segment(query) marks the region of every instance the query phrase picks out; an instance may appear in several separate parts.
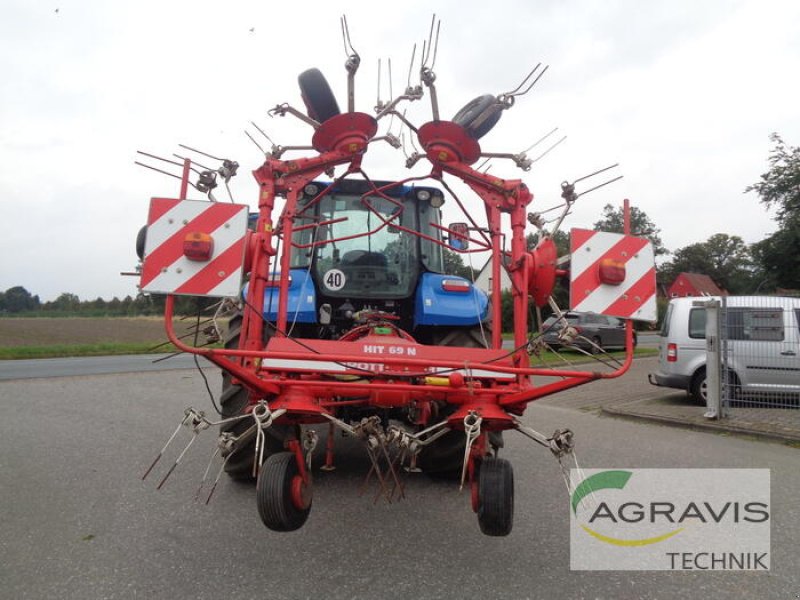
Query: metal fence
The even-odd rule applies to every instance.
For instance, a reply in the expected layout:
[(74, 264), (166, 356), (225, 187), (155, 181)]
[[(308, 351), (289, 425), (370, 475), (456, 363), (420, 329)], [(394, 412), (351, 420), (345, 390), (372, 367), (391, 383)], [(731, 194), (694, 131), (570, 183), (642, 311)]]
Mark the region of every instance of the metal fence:
[[(721, 417), (739, 408), (800, 409), (800, 298), (753, 296), (749, 297), (722, 297), (718, 311), (718, 365)], [(708, 353), (711, 364), (712, 353)]]

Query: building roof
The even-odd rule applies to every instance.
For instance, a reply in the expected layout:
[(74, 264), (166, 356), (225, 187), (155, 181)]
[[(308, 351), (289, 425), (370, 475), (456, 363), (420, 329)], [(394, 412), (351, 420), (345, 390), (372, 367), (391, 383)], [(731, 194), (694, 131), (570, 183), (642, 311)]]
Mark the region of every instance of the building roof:
[(673, 285), (682, 277), (699, 293), (703, 295), (715, 296), (724, 295), (727, 293), (715, 283), (708, 275), (696, 273), (684, 272), (678, 275), (672, 285)]

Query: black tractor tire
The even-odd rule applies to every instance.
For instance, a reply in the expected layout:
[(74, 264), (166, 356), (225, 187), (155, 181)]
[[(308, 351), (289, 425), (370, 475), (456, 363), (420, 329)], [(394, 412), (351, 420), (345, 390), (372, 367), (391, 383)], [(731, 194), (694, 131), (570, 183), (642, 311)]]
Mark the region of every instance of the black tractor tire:
[(308, 116), (320, 123), (324, 122), (334, 116), (341, 114), (337, 101), (326, 79), (319, 69), (313, 68), (305, 71), (299, 75), (298, 80), (302, 99), (306, 107)]
[(478, 477), (478, 520), (481, 531), (487, 536), (506, 536), (511, 532), (513, 525), (514, 503), (514, 483), (512, 466), (507, 460), (498, 458), (488, 457), (481, 462)]
[[(222, 381), (222, 390), (219, 401), (222, 418), (229, 418), (243, 414), (244, 410), (249, 404), (249, 392), (246, 388), (232, 383), (231, 375), (223, 370)], [(227, 460), (224, 471), (233, 479), (240, 481), (253, 481), (253, 466), (255, 458), (255, 436), (248, 441), (235, 448)], [(280, 452), (284, 449), (283, 439), (286, 433), (283, 428), (273, 425), (265, 431), (265, 456), (275, 452)], [(237, 313), (230, 320), (224, 346), (229, 349), (238, 349), (242, 323), (242, 313)], [(242, 434), (253, 425), (254, 420), (246, 418), (239, 421), (220, 425), (221, 432), (229, 432), (237, 436)]]
[[(477, 140), (485, 135), (497, 124), (502, 114), (502, 107), (497, 105), (497, 99), (489, 93), (478, 97), (472, 100), (459, 110), (451, 121), (462, 126), (473, 139)], [(476, 125), (476, 120), (486, 111), (492, 111), (482, 123)]]
[[(465, 448), (465, 434), (461, 431), (452, 430), (422, 449), (418, 457), (418, 466), (427, 474), (435, 478), (450, 479), (457, 479), (461, 477)], [(492, 333), (490, 323), (486, 321), (483, 325), (483, 336), (479, 326), (453, 328), (447, 329), (437, 334), (434, 340), (434, 346), (486, 348), (490, 343)], [(502, 432), (489, 432), (489, 444), (495, 449), (503, 447), (504, 443)], [(487, 340), (484, 344), (484, 335)]]
[(137, 234), (136, 243), (136, 253), (139, 259), (143, 261), (145, 250), (147, 231), (147, 225), (143, 225)]
[(462, 470), (465, 451), (466, 436), (463, 431), (451, 430), (421, 450), (417, 459), (417, 465), (423, 472), (432, 477), (439, 479), (456, 480), (460, 478)]
[(290, 452), (279, 452), (268, 457), (261, 467), (258, 478), (256, 499), (259, 516), (266, 527), (276, 532), (287, 532), (297, 530), (307, 521), (311, 508), (311, 500), (305, 509), (298, 508), (292, 500), (292, 487), (294, 478), (300, 476), (295, 456)]
[(487, 348), (491, 345), (492, 331), (490, 322), (483, 323), (483, 330), (478, 326), (449, 328), (437, 333), (432, 344), (438, 346), (458, 347)]

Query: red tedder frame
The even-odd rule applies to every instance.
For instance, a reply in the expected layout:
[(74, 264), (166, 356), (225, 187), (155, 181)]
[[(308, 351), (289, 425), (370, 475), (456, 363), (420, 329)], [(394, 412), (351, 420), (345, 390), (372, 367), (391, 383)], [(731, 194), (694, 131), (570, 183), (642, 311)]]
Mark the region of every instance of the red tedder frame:
[[(290, 254), (298, 199), (305, 186), (333, 167), (348, 164), (347, 174), (361, 173), (361, 160), (377, 131), (376, 119), (364, 113), (350, 112), (330, 118), (317, 128), (312, 140), (315, 156), (282, 161), (269, 155), (263, 165), (252, 173), (260, 187), (256, 230), (248, 232), (245, 271), (250, 274), (239, 349), (196, 348), (181, 341), (172, 327), (174, 296), (168, 295), (164, 319), (170, 341), (181, 351), (200, 355), (231, 374), (235, 381), (251, 391), (251, 404), (268, 397), (271, 410), (285, 409), (278, 422), (321, 423), (334, 407), (352, 404), (399, 407), (415, 404), (419, 409), (421, 425), (431, 414), (431, 403), (443, 401), (459, 407), (447, 419), (452, 429), (464, 429), (464, 418), (472, 412), (480, 416), (487, 431), (513, 428), (513, 415), (521, 415), (530, 401), (595, 380), (620, 377), (630, 368), (633, 356), (632, 321), (626, 321), (626, 360), (613, 372), (531, 368), (527, 351), (529, 301), (541, 306), (547, 302), (557, 276), (555, 244), (547, 237), (533, 250), (527, 250), (525, 236), (527, 208), (534, 198), (522, 180), (505, 180), (471, 168), (480, 156), (480, 146), (460, 125), (445, 121), (433, 121), (421, 127), (416, 133), (433, 170), (428, 177), (440, 181), (445, 174), (458, 178), (481, 198), (485, 206), (491, 250), (492, 298), (501, 298), (501, 269), (505, 259), (512, 284), (514, 319), (514, 351), (502, 350), (501, 327), (493, 327), (491, 348), (458, 348), (458, 359), (440, 347), (417, 344), (407, 333), (396, 331), (396, 337), (367, 335), (355, 341), (346, 337), (338, 341), (288, 338), (287, 334), (289, 277), (280, 277), (276, 329), (265, 348), (263, 341), (264, 297), (272, 269), (287, 275), (290, 269)], [(355, 369), (358, 380), (342, 380), (325, 375), (326, 364)], [(502, 249), (501, 218), (508, 213), (511, 227), (510, 262)], [(276, 224), (273, 218), (276, 196), (287, 200)], [(536, 387), (531, 379), (536, 376), (555, 376), (559, 380)], [(492, 302), (492, 322), (501, 324), (501, 302)], [(181, 187), (181, 199), (185, 199), (189, 172), (187, 160)], [(273, 238), (279, 234), (284, 243), (280, 257), (273, 245)], [(294, 365), (289, 367), (261, 365), (266, 361)], [(628, 207), (625, 203), (626, 235), (628, 231)]]

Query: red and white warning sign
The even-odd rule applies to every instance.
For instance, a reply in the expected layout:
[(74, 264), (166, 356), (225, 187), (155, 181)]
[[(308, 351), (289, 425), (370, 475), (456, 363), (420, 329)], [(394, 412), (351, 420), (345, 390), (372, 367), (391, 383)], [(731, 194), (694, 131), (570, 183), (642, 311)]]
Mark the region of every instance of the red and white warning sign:
[(574, 228), (571, 232), (571, 262), (570, 305), (572, 310), (583, 312), (593, 312), (617, 317), (648, 321), (656, 321), (656, 277), (653, 246), (647, 239), (627, 235)]
[(140, 287), (143, 292), (204, 296), (238, 296), (241, 286), (249, 206), (204, 201), (152, 198), (150, 206)]

